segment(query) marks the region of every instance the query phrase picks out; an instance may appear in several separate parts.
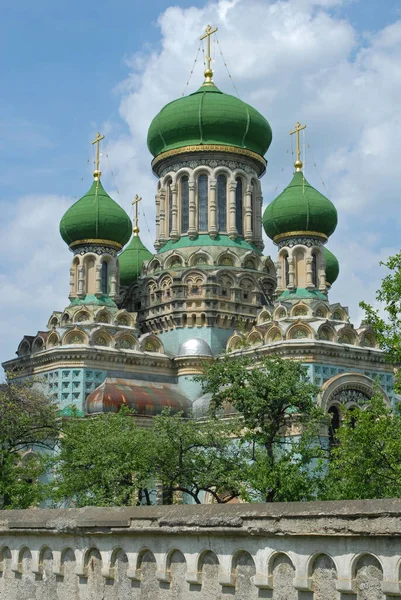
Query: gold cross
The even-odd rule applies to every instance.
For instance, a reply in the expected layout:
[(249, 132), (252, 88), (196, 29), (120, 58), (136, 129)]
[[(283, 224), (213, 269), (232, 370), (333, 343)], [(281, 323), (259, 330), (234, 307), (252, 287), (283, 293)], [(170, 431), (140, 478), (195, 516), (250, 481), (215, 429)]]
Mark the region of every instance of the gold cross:
[(105, 135), (102, 135), (98, 132), (96, 136), (95, 140), (92, 141), (92, 145), (96, 143), (96, 154), (95, 165), (95, 169), (94, 173), (95, 179), (99, 179), (101, 174), (100, 167), (100, 141), (104, 139)]
[(200, 37), (200, 40), (207, 38), (207, 51), (206, 60), (207, 66), (204, 74), (208, 83), (212, 81), (213, 72), (211, 69), (211, 55), (210, 38), (212, 34), (218, 31), (217, 27), (213, 29), (211, 25), (207, 25), (204, 35)]
[(294, 130), (288, 133), (291, 135), (296, 134), (296, 153), (297, 157), (295, 162), (294, 165), (296, 169), (296, 171), (301, 171), (302, 169), (303, 164), (300, 157), (301, 156), (299, 134), (300, 131), (306, 128), (306, 125), (302, 125), (298, 122), (297, 122)]
[(137, 193), (135, 197), (136, 198), (132, 201), (132, 205), (135, 206), (135, 226), (133, 230), (134, 234), (137, 235), (139, 234), (138, 217), (138, 207), (139, 203), (142, 199), (142, 197), (139, 197)]

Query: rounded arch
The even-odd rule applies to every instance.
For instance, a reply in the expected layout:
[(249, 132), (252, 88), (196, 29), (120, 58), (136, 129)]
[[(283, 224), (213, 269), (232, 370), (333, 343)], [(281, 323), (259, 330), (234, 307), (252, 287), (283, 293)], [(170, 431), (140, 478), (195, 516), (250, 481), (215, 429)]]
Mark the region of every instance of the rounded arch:
[(100, 327), (93, 330), (90, 337), (90, 344), (94, 346), (112, 347), (114, 344), (114, 340), (110, 333), (103, 327)]
[(122, 309), (117, 312), (114, 316), (114, 320), (113, 321), (115, 325), (122, 326), (127, 326), (131, 327), (134, 325), (132, 317), (126, 309)]
[(272, 320), (272, 316), (270, 312), (268, 310), (264, 309), (259, 313), (259, 314), (257, 318), (257, 324), (259, 325), (264, 324), (271, 321)]
[(247, 342), (250, 346), (254, 346), (263, 345), (263, 338), (262, 334), (258, 331), (257, 330), (253, 330), (248, 334), (247, 338)]
[(370, 562), (375, 566), (376, 566), (383, 572), (383, 565), (379, 557), (373, 553), (369, 552), (362, 552), (355, 555), (351, 560), (351, 573), (352, 579), (356, 579), (357, 572), (361, 565), (362, 561), (366, 560)]
[(284, 306), (280, 305), (274, 310), (273, 319), (276, 320), (280, 320), (288, 317), (287, 309)]
[(233, 554), (231, 558), (231, 571), (234, 576), (235, 572), (240, 566), (244, 565), (251, 566), (255, 569), (256, 568), (255, 559), (249, 551), (242, 549), (237, 549)]
[(326, 306), (322, 303), (315, 306), (313, 312), (314, 316), (319, 317), (317, 318), (322, 318), (326, 319), (330, 317), (330, 311), (327, 306)]
[(220, 563), (218, 556), (214, 551), (209, 548), (204, 548), (198, 555), (198, 557), (196, 561), (197, 569), (197, 573), (201, 573), (206, 560), (210, 558), (213, 562), (213, 564), (219, 565)]
[(88, 344), (88, 337), (85, 332), (78, 328), (74, 328), (74, 329), (69, 331), (63, 336), (62, 341), (62, 345), (75, 345)]
[[(18, 572), (23, 574), (24, 570), (24, 560), (26, 560), (30, 562), (32, 561), (32, 555), (30, 549), (25, 545), (24, 545), (19, 549), (18, 554), (17, 564), (18, 566)], [(28, 568), (28, 571), (30, 571), (30, 568)]]
[(59, 345), (60, 343), (60, 338), (59, 334), (55, 331), (53, 331), (49, 336), (47, 340), (46, 346), (47, 348), (51, 348)]
[(19, 344), (17, 352), (18, 356), (23, 356), (27, 355), (31, 353), (31, 346), (32, 340), (29, 340), (25, 338)]
[(40, 335), (37, 335), (33, 341), (32, 346), (32, 352), (35, 353), (40, 352), (46, 349), (45, 339)]
[(207, 265), (213, 265), (213, 259), (211, 255), (207, 251), (203, 249), (199, 249), (194, 252), (189, 256), (188, 261), (188, 266)]
[(49, 320), (48, 325), (48, 329), (53, 328), (53, 329), (59, 326), (60, 322), (60, 315), (57, 315), (53, 313)]
[(268, 577), (273, 579), (274, 569), (279, 559), (285, 558), (290, 564), (295, 571), (295, 566), (293, 561), (288, 553), (283, 551), (273, 551), (269, 556), (267, 560), (267, 569)]
[(324, 341), (329, 341), (334, 342), (337, 338), (337, 334), (334, 328), (328, 323), (323, 323), (319, 328), (317, 334), (318, 339)]
[(336, 321), (346, 321), (348, 320), (348, 316), (346, 312), (342, 307), (338, 306), (332, 310), (332, 319)]
[(135, 350), (137, 345), (137, 340), (132, 334), (124, 332), (121, 332), (121, 333), (117, 335), (115, 339), (116, 343), (115, 342), (115, 347), (123, 350)]
[(91, 321), (91, 316), (88, 310), (84, 307), (76, 312), (74, 316), (73, 321), (75, 323), (86, 322)]
[(363, 347), (374, 348), (376, 347), (376, 340), (375, 335), (373, 331), (363, 331), (359, 336), (359, 345)]
[(162, 267), (160, 260), (156, 258), (153, 258), (149, 263), (147, 266), (147, 271), (151, 273), (155, 272), (161, 269)]
[(173, 183), (179, 183), (182, 177), (186, 177), (190, 178), (192, 174), (192, 171), (186, 167), (181, 167), (178, 171), (169, 173), (171, 178), (172, 176)]
[(244, 340), (243, 336), (239, 335), (238, 333), (234, 333), (228, 340), (226, 345), (226, 349), (229, 353), (230, 352), (236, 351), (244, 347)]
[(219, 254), (216, 260), (216, 265), (226, 267), (234, 266), (238, 266), (238, 258), (233, 252), (229, 250), (226, 250)]
[(293, 317), (298, 317), (309, 316), (310, 314), (310, 308), (305, 303), (301, 302), (300, 302), (293, 306), (291, 310), (290, 316)]
[[(324, 383), (318, 396), (318, 404), (326, 413), (330, 406), (334, 404), (339, 406), (343, 405), (346, 406), (352, 404), (362, 405), (368, 401), (374, 393), (375, 383), (371, 378), (363, 374), (354, 372), (349, 372), (336, 375)], [(384, 390), (380, 387), (380, 391), (387, 405), (391, 406), (390, 400)]]
[(160, 340), (156, 335), (152, 333), (148, 333), (143, 335), (140, 340), (140, 348), (142, 351), (159, 353), (163, 353), (165, 352), (163, 344)]
[(265, 339), (265, 343), (272, 343), (279, 342), (283, 340), (283, 334), (281, 330), (278, 326), (274, 326), (270, 328), (266, 334)]
[(337, 573), (338, 573), (338, 569), (337, 564), (335, 559), (330, 553), (326, 552), (315, 552), (315, 553), (311, 555), (308, 559), (307, 566), (307, 573), (308, 577), (311, 577), (315, 566), (316, 561), (321, 557), (327, 557), (332, 563)]
[(185, 259), (179, 252), (175, 251), (173, 254), (166, 258), (164, 265), (165, 270), (166, 269), (175, 268), (179, 268), (184, 266), (185, 264)]
[(212, 168), (206, 165), (201, 165), (192, 170), (192, 176), (195, 181), (198, 177), (203, 174), (207, 175), (209, 178), (213, 176), (213, 172)]
[(286, 335), (286, 340), (297, 340), (310, 339), (314, 337), (313, 330), (305, 323), (300, 323), (298, 322), (293, 325), (287, 330)]
[(96, 312), (95, 317), (95, 322), (102, 323), (111, 324), (113, 319), (113, 316), (107, 308), (102, 308)]
[(338, 330), (338, 342), (344, 344), (352, 345), (356, 345), (358, 340), (358, 338), (357, 334), (353, 328), (349, 325), (345, 325), (345, 326)]

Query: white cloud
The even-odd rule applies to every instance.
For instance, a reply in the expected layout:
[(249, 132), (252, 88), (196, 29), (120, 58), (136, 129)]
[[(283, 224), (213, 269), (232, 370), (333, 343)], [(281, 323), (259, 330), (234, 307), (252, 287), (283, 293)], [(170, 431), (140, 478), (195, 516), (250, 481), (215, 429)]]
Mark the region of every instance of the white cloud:
[(45, 196), (28, 195), (18, 199), (7, 211), (8, 219), (2, 222), (0, 228), (1, 247), (7, 251), (7, 260), (0, 275), (0, 333), (1, 337), (0, 350), (0, 362), (12, 358), (24, 334), (33, 335), (40, 329), (44, 329), (52, 311), (61, 310), (68, 304), (69, 267), (71, 259), (71, 255), (61, 238), (58, 229), (59, 220), (72, 201), (65, 197), (49, 195)]
[[(271, 201), (291, 179), (291, 143), (288, 134), (296, 120), (307, 121), (306, 144), (311, 146), (306, 155), (306, 174), (311, 183), (332, 199), (339, 211), (339, 227), (329, 244), (340, 258), (341, 274), (331, 293), (331, 301), (340, 300), (350, 307), (352, 318), (360, 319), (359, 299), (373, 300), (382, 275), (377, 262), (389, 253), (397, 251), (396, 238), (392, 241), (389, 229), (395, 236), (401, 215), (394, 157), (398, 154), (397, 142), (401, 136), (401, 109), (397, 101), (401, 96), (401, 20), (369, 37), (357, 31), (345, 19), (336, 17), (330, 8), (343, 2), (334, 0), (291, 0), (285, 1), (237, 0), (211, 3), (203, 8), (169, 7), (159, 18), (161, 45), (158, 51), (152, 49), (133, 56), (129, 63), (131, 72), (117, 90), (121, 94), (120, 115), (129, 127), (130, 136), (120, 141), (117, 137), (110, 148), (118, 158), (122, 195), (128, 197), (138, 190), (144, 197), (148, 221), (153, 224), (155, 181), (149, 174), (150, 156), (145, 145), (147, 130), (152, 119), (164, 104), (180, 96), (193, 64), (199, 36), (208, 21), (219, 27), (218, 37), (228, 66), (242, 98), (255, 106), (267, 117), (273, 127), (273, 143), (268, 153), (269, 167), (263, 182), (265, 204)], [(217, 47), (214, 51), (215, 84), (228, 93), (234, 93)], [(193, 91), (201, 84), (203, 67), (201, 53), (187, 92)], [(267, 241), (266, 251), (274, 257), (275, 247)], [(126, 168), (128, 156), (130, 167)]]

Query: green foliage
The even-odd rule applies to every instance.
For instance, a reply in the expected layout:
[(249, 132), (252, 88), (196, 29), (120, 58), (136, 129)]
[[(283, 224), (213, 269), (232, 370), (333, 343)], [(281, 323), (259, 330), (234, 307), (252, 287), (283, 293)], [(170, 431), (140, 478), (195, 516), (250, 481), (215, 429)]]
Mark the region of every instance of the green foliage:
[(386, 404), (380, 394), (375, 394), (364, 409), (356, 409), (345, 411), (343, 415), (343, 422), (336, 434), (336, 443), (331, 452), (331, 459), (327, 478), (321, 495), (322, 499), (367, 499), (395, 497), (400, 497), (401, 493), (401, 416), (394, 413)]
[[(365, 310), (365, 321), (373, 326), (380, 349), (384, 350), (389, 361), (395, 364), (401, 364), (401, 253), (389, 258), (386, 262), (379, 263), (391, 271), (386, 275), (382, 281), (381, 286), (376, 295), (376, 299), (384, 305), (384, 316), (381, 316), (379, 310), (364, 302), (360, 302), (360, 306)], [(398, 371), (395, 384), (396, 391), (401, 391), (401, 379), (400, 372)]]
[(217, 502), (226, 502), (240, 495), (242, 486), (241, 482), (247, 467), (248, 456), (234, 439), (240, 435), (240, 423), (236, 418), (227, 422), (213, 418), (203, 423), (185, 419), (178, 415), (171, 416), (166, 412), (155, 418), (154, 427), (152, 433), (155, 446), (157, 450), (153, 473), (155, 478), (162, 483), (167, 501), (171, 499), (174, 492), (180, 491), (189, 494), (197, 503), (201, 503), (201, 492), (209, 492)]
[(171, 416), (168, 411), (154, 418), (152, 427), (142, 428), (136, 425), (135, 418), (125, 406), (117, 413), (108, 413), (89, 418), (72, 417), (66, 421), (60, 443), (59, 453), (52, 461), (54, 480), (51, 486), (51, 495), (56, 504), (65, 501), (80, 507), (90, 505), (98, 506), (129, 505), (140, 503), (151, 503), (154, 498), (156, 483), (162, 486), (165, 504), (173, 502), (175, 492), (187, 493), (200, 504), (202, 492), (210, 492), (218, 503), (226, 501), (240, 494), (239, 474), (246, 458), (231, 441), (231, 436), (239, 434), (238, 427), (234, 422), (226, 423), (214, 420), (202, 425), (179, 415)]
[(140, 477), (147, 466), (152, 449), (147, 443), (146, 431), (139, 429), (127, 408), (123, 407), (118, 413), (102, 414), (95, 417), (80, 418), (76, 414), (64, 421), (63, 434), (59, 441), (59, 450), (57, 455), (50, 461), (54, 477), (49, 490), (50, 496), (56, 503), (65, 502), (80, 507), (89, 505), (98, 506), (130, 505), (135, 502), (136, 494), (147, 485)]
[(42, 453), (43, 451), (53, 448), (55, 439), (58, 435), (58, 422), (57, 418), (58, 410), (56, 404), (42, 393), (39, 388), (28, 382), (15, 382), (11, 381), (0, 385), (0, 509), (26, 508), (36, 504), (43, 498), (43, 487), (39, 478), (46, 473)]
[(318, 482), (322, 474), (322, 463), (325, 453), (319, 442), (319, 432), (324, 420), (323, 413), (315, 407), (314, 400), (319, 391), (318, 387), (308, 381), (305, 367), (299, 362), (277, 358), (263, 358), (255, 365), (251, 358), (241, 357), (232, 360), (228, 356), (205, 365), (204, 374), (198, 378), (202, 383), (203, 391), (212, 395), (211, 410), (213, 415), (229, 403), (242, 415), (244, 430), (241, 439), (242, 446), (254, 447), (253, 456), (242, 476), (247, 490), (243, 495), (246, 499), (261, 499), (267, 502), (278, 501), (307, 500), (316, 497)]

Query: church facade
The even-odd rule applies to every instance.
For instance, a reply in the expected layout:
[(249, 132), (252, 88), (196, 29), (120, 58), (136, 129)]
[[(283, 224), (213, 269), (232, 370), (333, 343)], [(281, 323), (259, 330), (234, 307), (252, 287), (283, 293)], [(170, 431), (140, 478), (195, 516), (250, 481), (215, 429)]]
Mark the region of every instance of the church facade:
[[(254, 356), (273, 355), (300, 360), (308, 367), (310, 377), (322, 388), (318, 401), (338, 421), (340, 405), (355, 406), (365, 403), (377, 382), (389, 404), (393, 401), (393, 369), (376, 346), (374, 334), (368, 326), (353, 327), (346, 308), (332, 300), (332, 287), (339, 274), (338, 260), (325, 246), (337, 226), (337, 212), (332, 202), (306, 182), (299, 150), (299, 122), (294, 131), (297, 141), (297, 158), (291, 183), (263, 210), (261, 176), (266, 172), (266, 155), (272, 140), (271, 126), (255, 108), (217, 89), (209, 63), (204, 82), (196, 92), (168, 103), (154, 118), (148, 131), (148, 147), (153, 156), (152, 169), (156, 177), (156, 233), (154, 254), (142, 245), (137, 221), (133, 230), (129, 217), (102, 187), (99, 160), (100, 134), (96, 137), (97, 157), (93, 184), (87, 193), (67, 210), (60, 223), (60, 233), (72, 253), (69, 304), (51, 315), (45, 329), (24, 337), (17, 348), (17, 357), (2, 364), (11, 377), (38, 377), (66, 414), (74, 404), (83, 415), (117, 410), (123, 403), (132, 407), (140, 418), (150, 418), (166, 407), (201, 417), (210, 402), (193, 378), (202, 369), (202, 362), (229, 352)], [(273, 259), (263, 254), (262, 227), (278, 248)]]

